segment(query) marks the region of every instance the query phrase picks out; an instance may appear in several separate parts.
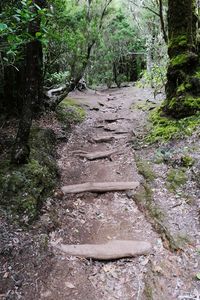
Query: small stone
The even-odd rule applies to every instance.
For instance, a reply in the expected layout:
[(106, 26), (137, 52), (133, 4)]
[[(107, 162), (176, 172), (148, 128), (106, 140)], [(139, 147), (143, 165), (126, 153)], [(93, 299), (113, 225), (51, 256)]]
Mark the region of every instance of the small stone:
[(4, 280), (5, 279), (9, 277), (9, 272), (6, 272), (3, 276)]
[(159, 274), (163, 273), (163, 271), (161, 267), (157, 265), (157, 267), (156, 265), (153, 269), (153, 272), (157, 273), (161, 273)]
[(65, 286), (70, 289), (74, 289), (75, 287), (72, 283), (68, 282), (67, 283), (66, 281)]
[(23, 283), (23, 280), (19, 280), (15, 282), (15, 286), (17, 287), (21, 287)]

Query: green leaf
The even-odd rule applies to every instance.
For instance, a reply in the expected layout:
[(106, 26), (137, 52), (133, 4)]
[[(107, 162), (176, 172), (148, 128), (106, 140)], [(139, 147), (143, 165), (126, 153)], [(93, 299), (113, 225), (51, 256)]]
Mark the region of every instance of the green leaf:
[(0, 31), (3, 31), (9, 27), (4, 23), (0, 23)]
[(40, 12), (41, 8), (40, 6), (38, 6), (35, 2), (34, 5)]
[(37, 38), (41, 37), (42, 33), (40, 32), (36, 32), (36, 38)]

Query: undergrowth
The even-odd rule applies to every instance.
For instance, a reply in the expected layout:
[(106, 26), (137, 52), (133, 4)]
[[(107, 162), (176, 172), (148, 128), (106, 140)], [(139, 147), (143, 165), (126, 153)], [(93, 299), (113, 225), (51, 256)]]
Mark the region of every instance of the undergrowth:
[(10, 164), (10, 156), (8, 152), (6, 157), (0, 161), (0, 206), (9, 218), (24, 225), (28, 225), (36, 218), (43, 203), (48, 196), (50, 196), (57, 183), (58, 175), (58, 169), (54, 158), (56, 138), (52, 130), (48, 129), (33, 128), (31, 131), (30, 140), (31, 153), (28, 163), (21, 166), (17, 166)]
[(169, 189), (172, 191), (176, 191), (176, 189), (182, 185), (184, 185), (187, 181), (187, 176), (185, 168), (177, 169), (171, 168), (173, 169), (170, 169), (167, 175), (167, 180)]

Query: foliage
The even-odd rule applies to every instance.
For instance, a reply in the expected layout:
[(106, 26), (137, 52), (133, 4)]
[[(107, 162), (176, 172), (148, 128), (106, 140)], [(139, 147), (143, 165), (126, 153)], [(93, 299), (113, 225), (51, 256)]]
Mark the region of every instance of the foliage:
[(93, 58), (89, 70), (89, 74), (88, 76), (90, 85), (100, 84), (98, 83), (107, 84), (108, 88), (114, 83), (116, 83), (118, 87), (123, 82), (131, 81), (134, 76), (137, 77), (140, 72), (141, 57), (136, 54), (139, 52), (143, 52), (145, 43), (144, 39), (139, 36), (139, 32), (137, 28), (131, 21), (129, 17), (120, 9), (116, 9), (111, 16), (106, 28), (103, 32), (98, 43), (96, 49), (95, 47)]
[(37, 17), (41, 18), (43, 26), (41, 27), (41, 31), (38, 31), (35, 37), (37, 39), (39, 39), (45, 42), (45, 28), (46, 18), (51, 16), (46, 9), (38, 8), (37, 12), (33, 11), (32, 6), (34, 5), (31, 0), (20, 0), (14, 5), (10, 5), (10, 2), (3, 4), (3, 11), (1, 14), (0, 32), (2, 41), (0, 45), (0, 51), (3, 58), (3, 62), (4, 66), (9, 65), (15, 66), (15, 64), (23, 59), (23, 46), (33, 38), (28, 34), (28, 27), (30, 22)]
[[(155, 94), (159, 92), (164, 88), (166, 81), (166, 76), (168, 60), (167, 49), (167, 45), (164, 38), (159, 12), (158, 1), (153, 0), (149, 1), (141, 1), (134, 1), (136, 8), (134, 7), (135, 14), (135, 18), (139, 26), (140, 30), (140, 34), (145, 37), (146, 44), (145, 45), (145, 50), (146, 58), (145, 56), (146, 65), (146, 69), (141, 73), (141, 78), (138, 84), (140, 87), (144, 87), (149, 86), (155, 89)], [(166, 1), (162, 1), (163, 9), (163, 20), (166, 24), (166, 19), (167, 5)]]
[(53, 0), (52, 3), (53, 17), (47, 25), (47, 31), (48, 43), (45, 49), (46, 79), (52, 73), (67, 72), (68, 75), (66, 79), (68, 81), (75, 80), (83, 77), (87, 65), (91, 54), (92, 49), (99, 38), (103, 25), (103, 21), (109, 12), (109, 1), (105, 0), (101, 1), (100, 0), (88, 1), (85, 0), (80, 2), (75, 0)]
[[(149, 72), (146, 70), (143, 71), (141, 75), (141, 79), (138, 81), (137, 86), (140, 87), (153, 87), (157, 93), (158, 92), (160, 91), (164, 88), (166, 81), (166, 76), (167, 66), (166, 61), (160, 61), (162, 62), (158, 65), (157, 63), (154, 63)], [(163, 66), (162, 64), (163, 62)]]
[(46, 81), (47, 85), (56, 85), (65, 84), (67, 81), (69, 77), (69, 72), (65, 71), (66, 72), (57, 72), (50, 74), (47, 75)]

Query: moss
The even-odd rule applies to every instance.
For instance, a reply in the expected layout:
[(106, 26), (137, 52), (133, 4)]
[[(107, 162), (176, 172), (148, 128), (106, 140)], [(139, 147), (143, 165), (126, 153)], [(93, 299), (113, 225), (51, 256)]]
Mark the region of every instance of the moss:
[(146, 138), (146, 141), (151, 143), (156, 142), (168, 141), (172, 139), (177, 138), (176, 139), (184, 137), (187, 135), (191, 135), (194, 131), (200, 124), (200, 115), (198, 112), (196, 115), (188, 117), (178, 120), (161, 116), (160, 111), (160, 109), (156, 109), (153, 113), (150, 114), (151, 129), (148, 134)]
[(167, 176), (167, 180), (169, 189), (173, 191), (176, 191), (176, 189), (183, 185), (187, 182), (187, 176), (185, 172), (185, 169), (176, 169), (172, 168), (168, 173)]
[(191, 157), (187, 155), (186, 155), (182, 157), (181, 160), (182, 166), (188, 168), (193, 166), (195, 162), (195, 160)]
[(168, 46), (168, 47), (172, 49), (173, 48), (184, 46), (187, 46), (188, 42), (187, 36), (185, 35), (181, 35), (175, 38), (172, 38)]
[(77, 104), (75, 100), (68, 98), (62, 101), (62, 102), (57, 109), (57, 116), (60, 122), (61, 121), (62, 123), (66, 123), (70, 126), (72, 124), (74, 124), (82, 122), (85, 118), (86, 117), (86, 113), (84, 109), (79, 105)]
[(153, 197), (153, 193), (150, 187), (147, 183), (144, 183), (139, 189), (135, 195), (134, 193), (134, 199), (136, 202), (140, 210), (149, 218), (154, 228), (161, 236), (161, 237), (165, 244), (169, 249), (173, 251), (177, 251), (179, 248), (180, 250), (179, 245), (164, 224), (165, 220), (165, 216), (161, 209), (154, 201)]
[(145, 179), (149, 182), (153, 181), (155, 178), (156, 177), (154, 172), (152, 168), (152, 166), (150, 162), (143, 160), (145, 159), (140, 159), (139, 157), (135, 155), (135, 159), (138, 171)]
[(31, 131), (30, 141), (31, 149), (32, 149), (29, 162), (25, 165), (19, 166), (10, 165), (9, 160), (4, 161), (0, 163), (0, 205), (7, 211), (9, 216), (18, 221), (26, 224), (31, 222), (36, 218), (41, 207), (46, 198), (51, 193), (57, 182), (58, 170), (53, 157), (55, 141), (55, 137), (52, 131), (36, 128)]
[(185, 93), (183, 93), (179, 95), (178, 94), (170, 100), (169, 99), (165, 101), (164, 102), (164, 110), (166, 113), (170, 113), (171, 115), (172, 116), (177, 119), (181, 119), (198, 114), (200, 110), (200, 97), (198, 97), (191, 95), (186, 90)]
[(139, 207), (143, 210), (145, 210), (154, 221), (159, 221), (163, 220), (164, 216), (161, 210), (155, 203), (153, 200), (153, 193), (150, 187), (147, 183), (144, 183), (142, 187), (140, 188), (136, 194), (134, 194), (134, 199)]
[(191, 84), (187, 83), (182, 83), (182, 84), (178, 86), (177, 90), (177, 94), (181, 94), (190, 89), (191, 88)]

